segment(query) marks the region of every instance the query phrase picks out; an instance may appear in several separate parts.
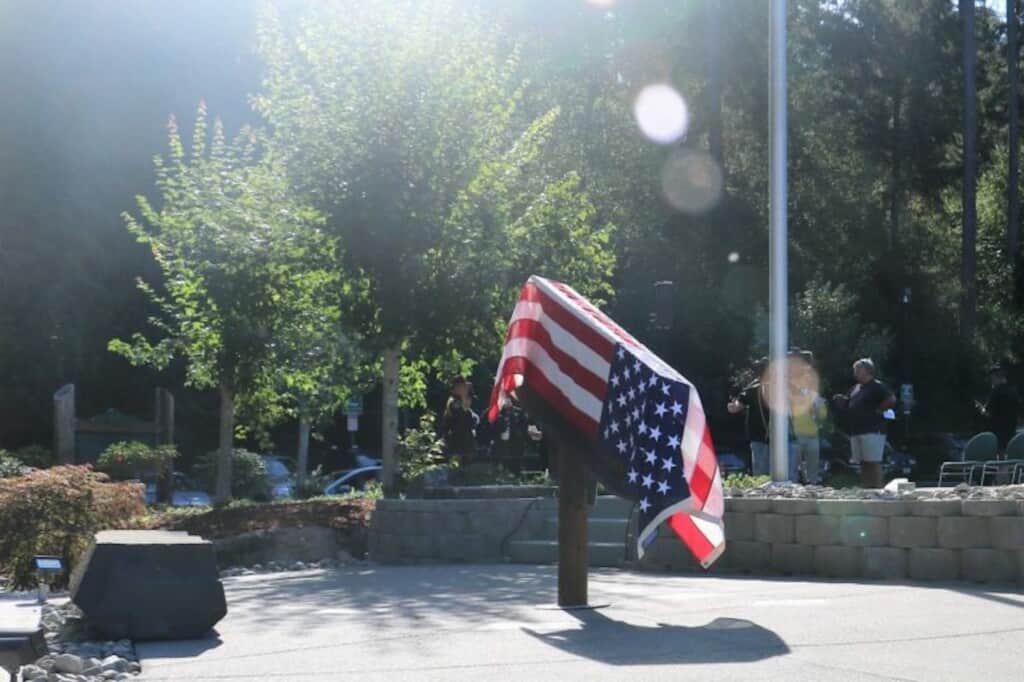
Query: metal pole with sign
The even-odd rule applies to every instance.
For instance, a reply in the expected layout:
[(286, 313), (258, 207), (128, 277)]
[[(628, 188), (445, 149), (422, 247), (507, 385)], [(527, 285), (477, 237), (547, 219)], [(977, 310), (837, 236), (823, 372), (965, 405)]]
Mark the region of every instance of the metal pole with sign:
[(357, 453), (357, 433), (359, 429), (359, 418), (363, 413), (363, 404), (362, 397), (350, 398), (346, 403), (343, 411), (347, 418), (347, 429), (350, 439), (350, 447), (354, 457)]

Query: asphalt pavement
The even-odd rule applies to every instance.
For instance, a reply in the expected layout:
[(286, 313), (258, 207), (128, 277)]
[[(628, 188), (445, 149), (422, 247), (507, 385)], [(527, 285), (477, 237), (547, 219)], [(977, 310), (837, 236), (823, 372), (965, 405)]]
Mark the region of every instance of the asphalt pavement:
[(489, 565), (379, 566), (369, 564), (335, 570), (258, 575), (225, 579), (229, 615), (217, 626), (217, 636), (200, 641), (139, 644), (144, 680), (296, 680), (425, 681), (556, 680), (560, 682), (607, 680), (679, 681), (766, 680), (984, 680), (1024, 680), (1024, 595), (1018, 591), (996, 591), (959, 584), (925, 586), (900, 584), (668, 575), (611, 570), (591, 571), (590, 603), (601, 608), (568, 612), (555, 608), (556, 570), (553, 566)]

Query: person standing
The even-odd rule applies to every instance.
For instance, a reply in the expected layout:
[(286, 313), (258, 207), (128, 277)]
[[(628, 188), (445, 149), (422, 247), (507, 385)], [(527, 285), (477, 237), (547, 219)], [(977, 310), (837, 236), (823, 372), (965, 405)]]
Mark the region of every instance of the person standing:
[(766, 367), (766, 360), (761, 360), (755, 366), (757, 378), (727, 405), (728, 412), (735, 415), (745, 412), (746, 435), (750, 443), (751, 455), (751, 468), (753, 476), (768, 475), (770, 454), (768, 441), (770, 413), (766, 398), (766, 388), (762, 375)]
[(510, 396), (509, 400), (502, 408), (494, 425), (491, 446), (491, 455), (508, 468), (512, 473), (519, 473), (522, 469), (527, 443), (531, 439), (528, 418), (515, 396)]
[(1020, 399), (1014, 387), (1008, 383), (1006, 374), (1001, 365), (997, 364), (990, 368), (991, 391), (987, 402), (983, 405), (978, 405), (980, 411), (987, 423), (987, 428), (997, 436), (1000, 451), (1004, 451), (1009, 441), (1016, 432), (1020, 407)]
[(463, 464), (475, 453), (476, 439), (475, 429), (479, 419), (471, 407), (471, 386), (464, 377), (458, 377), (453, 382), (450, 396), (447, 401), (442, 420), (441, 436), (445, 444), (445, 452), (450, 458), (457, 457)]
[(806, 485), (816, 485), (820, 483), (820, 429), (828, 414), (827, 404), (814, 388), (811, 376), (813, 372), (810, 365), (803, 362), (792, 366), (795, 376), (790, 389), (790, 405), (795, 443), (790, 460), (791, 481), (797, 482), (799, 464), (803, 461)]
[(844, 412), (850, 438), (852, 461), (861, 465), (861, 482), (864, 487), (883, 487), (882, 464), (886, 440), (884, 413), (896, 405), (896, 398), (888, 387), (876, 378), (876, 366), (870, 358), (863, 358), (854, 363), (853, 372), (856, 383), (848, 393), (834, 396), (835, 405)]

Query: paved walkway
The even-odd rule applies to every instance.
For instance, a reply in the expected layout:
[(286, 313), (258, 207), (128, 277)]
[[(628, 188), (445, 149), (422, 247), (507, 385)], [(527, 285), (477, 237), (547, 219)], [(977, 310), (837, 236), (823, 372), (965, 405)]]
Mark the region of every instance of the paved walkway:
[(367, 567), (226, 579), (230, 615), (218, 626), (219, 638), (195, 642), (142, 644), (143, 680), (294, 680), (427, 681), (556, 680), (560, 682), (607, 680), (679, 681), (766, 680), (985, 680), (1024, 680), (1024, 595), (955, 585), (928, 587), (886, 584), (655, 575), (612, 570), (593, 571), (590, 602), (610, 604), (604, 609), (568, 613), (552, 608), (556, 587), (555, 568), (508, 565)]
[(0, 638), (6, 638), (0, 647), (0, 680), (7, 680), (9, 676), (2, 666), (10, 666), (13, 670), (21, 660), (20, 652), (32, 652), (31, 644), (23, 638), (25, 634), (34, 632), (40, 625), (41, 609), (33, 595), (22, 594), (0, 593)]

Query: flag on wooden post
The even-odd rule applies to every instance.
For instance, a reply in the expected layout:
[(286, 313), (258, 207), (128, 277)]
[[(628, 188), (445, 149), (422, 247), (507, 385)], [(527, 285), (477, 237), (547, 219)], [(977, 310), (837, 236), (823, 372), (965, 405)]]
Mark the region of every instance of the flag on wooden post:
[(609, 448), (626, 460), (628, 487), (640, 504), (639, 557), (655, 538), (658, 526), (665, 520), (705, 568), (710, 566), (724, 550), (724, 502), (721, 476), (698, 391), (692, 384), (566, 284), (534, 276), (524, 286), (509, 325), (503, 353), (491, 399), (489, 417), (493, 422), (511, 392), (524, 383), (598, 446)]

